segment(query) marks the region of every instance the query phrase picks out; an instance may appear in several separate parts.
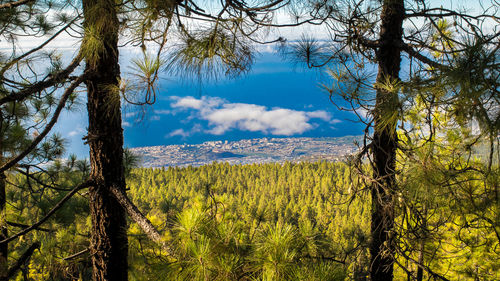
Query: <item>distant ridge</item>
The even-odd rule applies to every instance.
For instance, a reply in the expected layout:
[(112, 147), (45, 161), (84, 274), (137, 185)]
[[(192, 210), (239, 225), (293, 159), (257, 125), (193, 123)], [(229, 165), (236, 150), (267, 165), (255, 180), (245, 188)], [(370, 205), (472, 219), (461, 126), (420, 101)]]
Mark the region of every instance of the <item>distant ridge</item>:
[(343, 159), (344, 157), (357, 151), (357, 147), (354, 141), (360, 141), (362, 136), (345, 136), (343, 137), (305, 138), (269, 138), (249, 139), (229, 142), (227, 141), (210, 141), (199, 144), (192, 144), (157, 146), (130, 148), (132, 153), (140, 157), (141, 161), (143, 167), (194, 166), (199, 166), (209, 164), (213, 162), (226, 162), (232, 164), (247, 164), (292, 161), (290, 162), (303, 161), (315, 161), (319, 160), (334, 161)]

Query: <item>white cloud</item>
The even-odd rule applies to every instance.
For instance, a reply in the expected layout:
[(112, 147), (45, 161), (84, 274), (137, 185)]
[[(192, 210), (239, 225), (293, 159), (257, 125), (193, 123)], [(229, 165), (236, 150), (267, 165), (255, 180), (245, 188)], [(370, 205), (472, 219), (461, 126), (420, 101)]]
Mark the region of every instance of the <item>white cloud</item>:
[(221, 108), (215, 109), (202, 117), (215, 127), (210, 131), (215, 134), (221, 134), (228, 130), (235, 128), (246, 131), (269, 133), (276, 135), (287, 135), (300, 134), (312, 128), (312, 125), (308, 123), (309, 119), (306, 112), (284, 109), (276, 109), (268, 110), (263, 106), (248, 104), (235, 103), (233, 104), (226, 104)]
[(358, 108), (354, 110), (355, 114), (356, 114), (363, 119), (369, 119), (371, 115), (370, 109), (369, 111), (368, 109), (361, 107)]
[(189, 132), (188, 132), (183, 129), (178, 129), (176, 130), (175, 130), (168, 134), (167, 137), (172, 137), (177, 136), (186, 137), (190, 135)]
[(137, 116), (139, 113), (140, 112), (137, 111), (133, 112), (126, 112), (124, 115), (125, 118), (128, 118)]
[(122, 121), (122, 127), (130, 127), (131, 126), (130, 122), (124, 121)]
[(187, 97), (183, 98), (180, 98), (174, 103), (170, 105), (174, 108), (180, 108), (178, 107), (185, 108), (200, 109), (203, 104), (203, 101), (199, 99), (197, 99), (193, 97)]
[(160, 120), (160, 116), (156, 115), (150, 117), (150, 121), (156, 121)]
[[(336, 118), (332, 120), (331, 114), (323, 110), (311, 111), (302, 111), (280, 108), (275, 108), (269, 109), (264, 106), (254, 104), (236, 103), (229, 103), (217, 97), (202, 97), (200, 100), (193, 97), (173, 97), (172, 107), (182, 109), (194, 109), (197, 118), (208, 121), (211, 128), (206, 131), (210, 134), (220, 135), (232, 129), (238, 129), (244, 131), (259, 132), (276, 135), (290, 135), (301, 134), (314, 128), (314, 124), (309, 123), (311, 119), (319, 119), (328, 122), (338, 123)], [(186, 136), (186, 131), (179, 129), (169, 134), (169, 136), (177, 135)]]
[(154, 110), (154, 113), (160, 115), (165, 115), (172, 114), (172, 111), (170, 110)]
[(174, 101), (171, 105), (172, 108), (189, 109), (194, 109), (203, 110), (206, 108), (211, 108), (216, 107), (222, 105), (225, 101), (218, 97), (212, 97), (204, 96), (199, 99), (191, 96), (184, 97), (172, 96), (170, 99)]
[(326, 121), (330, 121), (332, 117), (330, 113), (323, 110), (316, 110), (318, 111), (309, 112), (307, 113), (308, 117), (313, 118), (317, 118)]
[(76, 129), (69, 132), (68, 135), (69, 137), (73, 137), (79, 135), (81, 135), (85, 133), (85, 130), (81, 127), (77, 127)]
[(185, 138), (194, 134), (202, 131), (202, 128), (200, 124), (195, 124), (191, 129), (187, 131), (181, 128), (182, 129), (177, 129), (164, 136), (168, 138), (169, 137), (180, 136), (183, 138)]

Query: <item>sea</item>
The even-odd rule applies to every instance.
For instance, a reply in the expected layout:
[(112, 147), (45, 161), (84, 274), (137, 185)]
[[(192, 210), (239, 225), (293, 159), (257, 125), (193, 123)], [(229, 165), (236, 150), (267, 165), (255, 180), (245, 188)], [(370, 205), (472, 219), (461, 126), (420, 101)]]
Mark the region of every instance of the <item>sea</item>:
[[(208, 141), (226, 140), (231, 141), (268, 137), (337, 137), (362, 134), (365, 127), (354, 113), (341, 110), (332, 103), (330, 94), (326, 89), (335, 83), (328, 73), (327, 68), (310, 69), (288, 59), (275, 52), (265, 52), (258, 54), (250, 71), (237, 77), (201, 78), (175, 74), (165, 71), (160, 72), (160, 78), (156, 90), (156, 102), (152, 105), (133, 105), (123, 102), (122, 106), (125, 148), (177, 144), (196, 144)], [(79, 100), (80, 104), (71, 111), (63, 114), (56, 129), (66, 140), (68, 154), (75, 154), (80, 158), (88, 156), (88, 148), (81, 139), (86, 133), (87, 120), (84, 93)], [(128, 61), (122, 64), (121, 71), (123, 77), (133, 77), (134, 70), (129, 66), (132, 54), (120, 59)], [(334, 92), (333, 99), (338, 105), (342, 103)], [(140, 94), (135, 98), (140, 99)]]

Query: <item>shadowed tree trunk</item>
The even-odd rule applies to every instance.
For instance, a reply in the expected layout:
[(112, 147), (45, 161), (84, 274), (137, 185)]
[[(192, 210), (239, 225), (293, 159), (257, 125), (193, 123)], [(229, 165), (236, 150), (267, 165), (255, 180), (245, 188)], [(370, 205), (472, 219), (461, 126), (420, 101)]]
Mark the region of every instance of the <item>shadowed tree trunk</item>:
[(425, 247), (426, 235), (425, 231), (427, 230), (427, 209), (425, 203), (424, 203), (422, 207), (422, 218), (421, 227), (423, 231), (420, 235), (419, 240), (420, 238), (419, 245), (419, 253), (418, 262), (417, 275), (416, 280), (418, 281), (422, 281), (423, 279), (423, 267), (424, 261)]
[[(92, 222), (90, 248), (93, 270), (93, 280), (128, 280), (128, 266), (127, 262), (128, 246), (126, 229), (127, 225), (124, 210), (110, 192), (111, 185), (125, 191), (125, 186), (123, 162), (123, 131), (121, 125), (121, 119), (120, 98), (118, 90), (120, 74), (118, 62), (118, 30), (119, 24), (116, 12), (115, 1), (107, 0), (84, 0), (83, 5), (85, 21), (84, 26), (86, 30), (85, 38), (83, 43), (86, 57), (86, 70), (92, 77), (85, 81), (87, 86), (89, 123), (87, 141), (90, 147), (91, 178), (95, 181), (95, 185), (89, 188), (90, 211)], [(92, 40), (99, 44), (91, 44)]]
[[(6, 198), (6, 180), (5, 175), (2, 171), (0, 174), (0, 240), (4, 240), (8, 235), (7, 228), (7, 224), (5, 216)], [(8, 243), (0, 243), (0, 281), (8, 281)]]
[[(376, 94), (376, 104), (374, 110), (374, 116), (375, 124), (372, 148), (374, 163), (373, 171), (376, 181), (373, 185), (371, 192), (372, 200), (371, 233), (372, 239), (370, 244), (371, 264), (371, 281), (388, 281), (393, 280), (394, 246), (392, 240), (394, 221), (394, 208), (393, 203), (395, 187), (395, 162), (397, 142), (396, 126), (397, 122), (398, 98), (397, 93), (378, 86)], [(384, 0), (381, 18), (381, 25), (379, 41), (380, 46), (377, 52), (377, 60), (379, 64), (377, 79), (377, 84), (384, 84), (388, 81), (395, 82), (399, 79), (399, 75), (401, 59), (400, 55), (401, 51), (398, 43), (402, 41), (402, 25), (405, 11), (403, 0)]]

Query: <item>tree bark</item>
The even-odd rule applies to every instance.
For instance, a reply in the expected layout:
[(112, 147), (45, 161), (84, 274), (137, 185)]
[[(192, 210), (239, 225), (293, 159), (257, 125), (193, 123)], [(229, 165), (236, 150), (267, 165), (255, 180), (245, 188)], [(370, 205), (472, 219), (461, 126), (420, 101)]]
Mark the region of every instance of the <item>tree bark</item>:
[[(376, 180), (371, 189), (372, 206), (371, 223), (371, 240), (370, 244), (371, 264), (370, 274), (372, 281), (393, 281), (394, 245), (392, 240), (394, 223), (394, 208), (393, 203), (396, 186), (395, 181), (395, 163), (397, 143), (397, 135), (396, 131), (397, 119), (390, 116), (397, 116), (398, 108), (398, 99), (397, 92), (389, 91), (377, 85), (376, 102), (373, 114), (375, 123), (372, 150), (374, 163), (373, 170), (373, 175)], [(395, 82), (399, 80), (399, 75), (401, 59), (401, 49), (399, 43), (402, 39), (402, 25), (405, 13), (403, 0), (384, 0), (381, 16), (381, 26), (379, 39), (380, 45), (377, 51), (378, 73), (376, 80), (377, 84), (384, 84), (388, 81)]]
[[(83, 0), (85, 35), (82, 48), (88, 48), (85, 53), (86, 57), (86, 71), (92, 76), (85, 81), (87, 88), (87, 104), (89, 123), (87, 141), (90, 147), (91, 179), (96, 183), (89, 188), (90, 211), (92, 222), (90, 242), (90, 252), (92, 261), (94, 281), (109, 280), (128, 280), (128, 264), (127, 260), (128, 248), (126, 215), (119, 203), (111, 194), (110, 187), (114, 186), (125, 191), (125, 184), (123, 162), (123, 131), (121, 125), (120, 95), (118, 91), (120, 75), (118, 60), (118, 34), (119, 22), (117, 16), (117, 8), (113, 0)], [(91, 40), (97, 40), (102, 44), (94, 49), (84, 45)]]
[(154, 242), (159, 244), (165, 252), (171, 256), (175, 256), (173, 249), (168, 245), (165, 242), (162, 238), (162, 236), (146, 216), (144, 216), (133, 202), (127, 197), (125, 192), (114, 187), (111, 187), (111, 191), (115, 197), (126, 211), (129, 216), (134, 222), (138, 224), (146, 235)]
[(427, 229), (427, 209), (425, 203), (424, 204), (422, 208), (422, 216), (421, 229), (422, 233), (420, 234), (419, 241), (419, 252), (417, 274), (416, 280), (418, 281), (422, 281), (423, 279), (423, 269), (425, 250), (426, 233)]
[[(5, 218), (6, 196), (6, 179), (5, 175), (2, 171), (0, 174), (0, 241), (8, 237), (6, 217)], [(5, 242), (0, 244), (0, 281), (8, 281), (8, 244), (9, 243)]]

